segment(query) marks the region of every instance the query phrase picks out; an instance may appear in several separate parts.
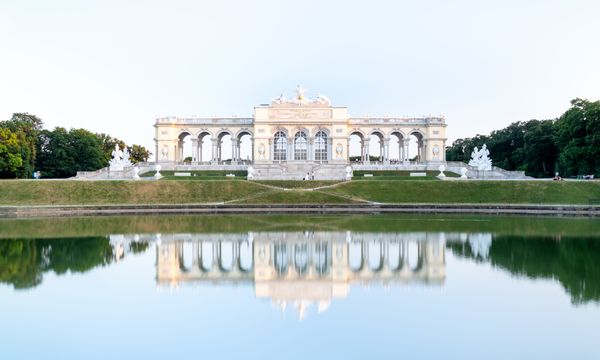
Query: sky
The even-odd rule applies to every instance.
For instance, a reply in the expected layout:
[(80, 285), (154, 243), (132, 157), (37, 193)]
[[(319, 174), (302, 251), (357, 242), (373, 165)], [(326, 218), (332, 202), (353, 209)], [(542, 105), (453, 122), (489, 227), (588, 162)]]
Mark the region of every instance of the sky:
[(335, 106), (347, 106), (351, 116), (376, 115), (415, 116), (444, 114), (448, 125), (448, 142), (501, 128), (515, 121), (556, 118), (568, 109), (571, 98), (600, 99), (600, 20), (600, 0), (408, 1), (309, 1), (227, 1), (136, 1), (0, 0), (0, 119), (8, 119), (14, 112), (26, 112), (40, 116), (47, 127), (83, 128), (116, 136), (129, 144), (142, 144), (153, 151), (154, 121), (157, 116), (222, 115), (252, 116), (254, 106), (268, 102), (281, 93), (291, 95), (299, 83), (308, 89), (308, 95), (326, 94)]

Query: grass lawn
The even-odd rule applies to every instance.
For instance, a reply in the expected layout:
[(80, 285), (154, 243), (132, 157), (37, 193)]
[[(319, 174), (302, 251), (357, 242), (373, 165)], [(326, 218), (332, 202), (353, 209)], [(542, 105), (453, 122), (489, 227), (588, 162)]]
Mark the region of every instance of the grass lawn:
[[(388, 170), (376, 171), (358, 170), (353, 172), (353, 180), (422, 180), (440, 180), (437, 177), (440, 171), (396, 171)], [(444, 174), (448, 177), (459, 177), (460, 175), (445, 170)], [(410, 173), (422, 173), (425, 172), (427, 176), (410, 176)], [(374, 175), (371, 177), (365, 177), (364, 174), (369, 174)]]
[(399, 182), (391, 180), (371, 181), (352, 181), (336, 187), (324, 189), (324, 192), (346, 196), (353, 196), (371, 201), (390, 203), (489, 203), (508, 204), (512, 203), (521, 204), (588, 204), (592, 201), (600, 199), (600, 182), (594, 181), (585, 182), (521, 181), (406, 181)]
[[(325, 181), (275, 181), (255, 182), (243, 180), (232, 180), (196, 181), (187, 179), (150, 181), (100, 181), (44, 180), (0, 180), (0, 205), (39, 205), (124, 204), (182, 204), (223, 202), (255, 204), (282, 203), (297, 204), (350, 203), (364, 201), (387, 203), (472, 203), (517, 204), (584, 204), (597, 203), (600, 199), (600, 181), (567, 181), (563, 182), (541, 181), (433, 181), (361, 180), (338, 183)], [(334, 185), (317, 191), (306, 191), (302, 189)]]
[[(247, 171), (243, 170), (233, 171), (222, 171), (218, 170), (200, 171), (183, 171), (162, 171), (160, 172), (162, 176), (161, 180), (231, 180), (246, 180), (247, 176)], [(140, 177), (147, 178), (152, 178), (156, 172), (147, 172), (140, 175)], [(182, 173), (190, 173), (192, 176), (175, 176), (174, 174), (175, 172)], [(226, 174), (232, 174), (236, 177), (227, 177)]]

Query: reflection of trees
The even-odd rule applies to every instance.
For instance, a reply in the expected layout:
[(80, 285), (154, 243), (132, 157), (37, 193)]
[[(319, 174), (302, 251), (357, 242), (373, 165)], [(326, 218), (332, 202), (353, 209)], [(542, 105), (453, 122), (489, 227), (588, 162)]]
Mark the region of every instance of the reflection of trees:
[[(514, 274), (526, 276), (530, 278), (548, 278), (557, 279), (565, 289), (574, 303), (584, 303), (590, 301), (600, 301), (600, 247), (600, 239), (594, 238), (569, 238), (563, 237), (559, 240), (547, 237), (495, 236), (489, 251), (489, 260), (493, 265), (507, 270)], [(475, 258), (468, 243), (448, 243), (448, 248), (456, 255), (472, 258)], [(484, 260), (478, 257), (479, 261)]]
[(0, 240), (0, 282), (12, 284), (16, 288), (29, 288), (41, 283), (42, 277), (40, 266), (41, 260), (34, 240)]
[[(41, 283), (44, 271), (52, 271), (58, 274), (63, 274), (67, 272), (86, 272), (96, 267), (110, 264), (114, 260), (113, 249), (107, 237), (89, 237), (85, 238), (49, 239), (22, 239), (0, 240), (0, 283), (12, 284), (16, 288), (31, 288)], [(129, 250), (133, 253), (142, 253), (148, 248), (147, 244), (132, 243)]]

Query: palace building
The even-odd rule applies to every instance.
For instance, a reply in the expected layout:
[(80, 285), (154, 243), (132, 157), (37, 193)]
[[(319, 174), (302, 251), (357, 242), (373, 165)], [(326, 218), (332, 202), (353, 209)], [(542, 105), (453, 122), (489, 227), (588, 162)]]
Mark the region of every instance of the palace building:
[[(282, 95), (265, 104), (255, 107), (253, 118), (229, 117), (159, 117), (155, 123), (155, 152), (157, 162), (169, 168), (178, 165), (187, 166), (191, 169), (249, 169), (249, 177), (256, 179), (302, 179), (307, 173), (316, 179), (343, 179), (350, 165), (353, 169), (369, 167), (418, 170), (435, 169), (445, 161), (446, 125), (444, 117), (428, 117), (412, 118), (387, 116), (350, 118), (347, 107), (333, 106), (327, 97), (319, 94), (314, 100), (307, 97), (303, 88), (299, 87), (292, 99), (287, 99)], [(242, 156), (240, 144), (243, 138), (251, 142), (249, 154)], [(191, 140), (191, 155), (184, 156), (184, 139)], [(224, 157), (224, 146), (232, 146), (226, 151), (230, 156)], [(351, 147), (351, 138), (355, 141)]]

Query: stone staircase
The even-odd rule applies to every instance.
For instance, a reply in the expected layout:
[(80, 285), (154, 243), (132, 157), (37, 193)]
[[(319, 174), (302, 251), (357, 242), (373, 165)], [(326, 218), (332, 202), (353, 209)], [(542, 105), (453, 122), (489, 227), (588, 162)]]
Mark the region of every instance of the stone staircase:
[(253, 165), (253, 180), (303, 180), (309, 173), (311, 177), (314, 173), (314, 180), (345, 180), (346, 174), (346, 164), (324, 164), (305, 162), (301, 163), (289, 162), (290, 163), (267, 164), (257, 164)]

